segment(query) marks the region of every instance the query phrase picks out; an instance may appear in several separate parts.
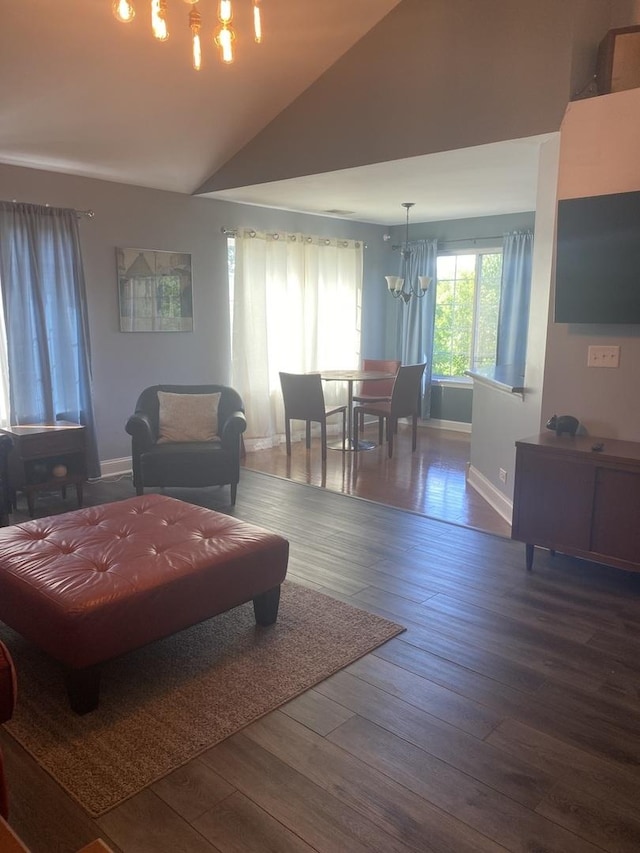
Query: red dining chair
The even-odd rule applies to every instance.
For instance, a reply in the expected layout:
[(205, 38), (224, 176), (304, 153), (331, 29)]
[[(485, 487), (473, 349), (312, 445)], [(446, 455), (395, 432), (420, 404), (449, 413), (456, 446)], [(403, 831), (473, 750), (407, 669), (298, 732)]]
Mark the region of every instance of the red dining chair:
[(383, 442), (383, 428), (385, 420), (387, 426), (388, 456), (392, 457), (394, 435), (396, 431), (398, 419), (402, 417), (412, 417), (412, 450), (416, 451), (417, 441), (417, 422), (419, 410), (421, 383), (426, 364), (420, 364), (400, 366), (395, 380), (390, 401), (383, 401), (368, 403), (354, 407), (354, 416), (357, 431), (358, 421), (363, 422), (365, 414), (373, 415), (379, 418), (379, 443)]
[[(365, 404), (376, 402), (386, 402), (390, 401), (396, 374), (401, 364), (400, 360), (391, 360), (363, 359), (362, 366), (362, 370), (368, 370), (392, 373), (395, 377), (384, 380), (364, 380), (360, 385), (358, 393), (353, 396), (354, 402)], [(363, 418), (360, 427), (362, 432), (364, 429), (364, 420)]]

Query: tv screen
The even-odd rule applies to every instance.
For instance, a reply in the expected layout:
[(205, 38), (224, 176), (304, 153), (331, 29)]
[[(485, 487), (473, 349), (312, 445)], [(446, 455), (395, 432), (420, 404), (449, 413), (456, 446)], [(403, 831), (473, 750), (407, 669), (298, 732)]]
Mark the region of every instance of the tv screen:
[(623, 193), (563, 200), (558, 201), (555, 300), (555, 323), (640, 324), (640, 192)]

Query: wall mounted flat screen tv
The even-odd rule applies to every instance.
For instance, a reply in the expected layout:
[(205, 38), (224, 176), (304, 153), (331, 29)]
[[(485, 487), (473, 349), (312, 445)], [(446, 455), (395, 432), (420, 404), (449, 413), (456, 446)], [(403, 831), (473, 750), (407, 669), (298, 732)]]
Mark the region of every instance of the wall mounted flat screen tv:
[(555, 300), (555, 322), (574, 324), (640, 324), (640, 192), (623, 193), (562, 200), (558, 201)]

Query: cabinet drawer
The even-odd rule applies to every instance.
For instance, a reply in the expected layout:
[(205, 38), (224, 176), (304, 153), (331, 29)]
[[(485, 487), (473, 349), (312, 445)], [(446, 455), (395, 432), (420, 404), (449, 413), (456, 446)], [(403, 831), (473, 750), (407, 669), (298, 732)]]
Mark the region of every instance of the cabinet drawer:
[(591, 548), (595, 553), (606, 555), (630, 562), (640, 563), (640, 478), (636, 472), (612, 469), (600, 469), (597, 478), (593, 531)]
[(53, 430), (49, 433), (41, 433), (31, 436), (21, 436), (17, 450), (19, 455), (23, 459), (37, 458), (51, 456), (69, 452), (80, 451), (84, 449), (84, 427), (78, 427), (61, 430)]
[(553, 454), (531, 452), (518, 448), (516, 456), (516, 468), (512, 538), (534, 544), (539, 544), (560, 549), (566, 547), (588, 551), (590, 546), (595, 470), (591, 465), (585, 464)]

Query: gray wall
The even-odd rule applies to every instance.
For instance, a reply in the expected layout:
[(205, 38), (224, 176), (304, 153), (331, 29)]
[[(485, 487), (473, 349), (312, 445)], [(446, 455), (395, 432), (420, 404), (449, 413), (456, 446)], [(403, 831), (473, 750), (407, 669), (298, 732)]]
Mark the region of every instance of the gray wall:
[(439, 420), (471, 425), (472, 419), (473, 387), (457, 387), (447, 384), (434, 384), (431, 389), (430, 406), (430, 416), (432, 420)]
[(580, 0), (581, 15), (575, 15), (574, 0), (535, 0), (404, 0), (199, 189), (205, 192), (265, 182), (557, 131), (570, 93), (574, 38), (583, 21), (583, 6), (609, 9), (607, 0)]
[[(525, 374), (525, 392), (523, 397), (514, 395), (476, 383), (474, 390), (470, 460), (473, 469), (489, 482), (490, 487), (510, 501), (513, 496), (513, 479), (515, 464), (515, 440), (536, 434), (540, 431), (544, 373), (547, 356), (546, 341), (549, 311), (550, 286), (555, 237), (555, 210), (557, 186), (559, 139), (557, 135), (541, 147), (532, 269), (532, 280)], [(502, 467), (507, 473), (506, 483), (499, 480), (499, 471)]]
[[(385, 250), (382, 227), (258, 208), (43, 171), (0, 165), (1, 197), (20, 201), (94, 210), (96, 217), (79, 221), (87, 289), (92, 350), (94, 400), (100, 460), (104, 461), (130, 456), (130, 440), (123, 427), (142, 389), (150, 384), (228, 382), (230, 362), (226, 239), (221, 232), (221, 227), (298, 230), (322, 236), (344, 236), (366, 242), (363, 305), (363, 352), (383, 356), (380, 343), (384, 338), (384, 287), (379, 282), (384, 264), (378, 258)], [(115, 247), (132, 247), (191, 252), (194, 288), (194, 333), (120, 333), (119, 326)]]
[[(545, 374), (542, 419), (554, 414), (573, 413), (581, 422), (584, 431), (594, 436), (640, 441), (640, 401), (637, 391), (640, 368), (640, 325), (578, 325), (555, 323), (550, 318), (545, 346), (548, 357)], [(562, 126), (558, 186), (558, 198), (570, 198), (640, 190), (640, 171), (637, 163), (640, 138), (640, 88), (626, 91), (574, 103), (567, 112)], [(587, 364), (588, 345), (616, 345), (620, 347), (620, 363), (617, 369), (589, 368)], [(608, 287), (605, 279), (601, 287)]]

